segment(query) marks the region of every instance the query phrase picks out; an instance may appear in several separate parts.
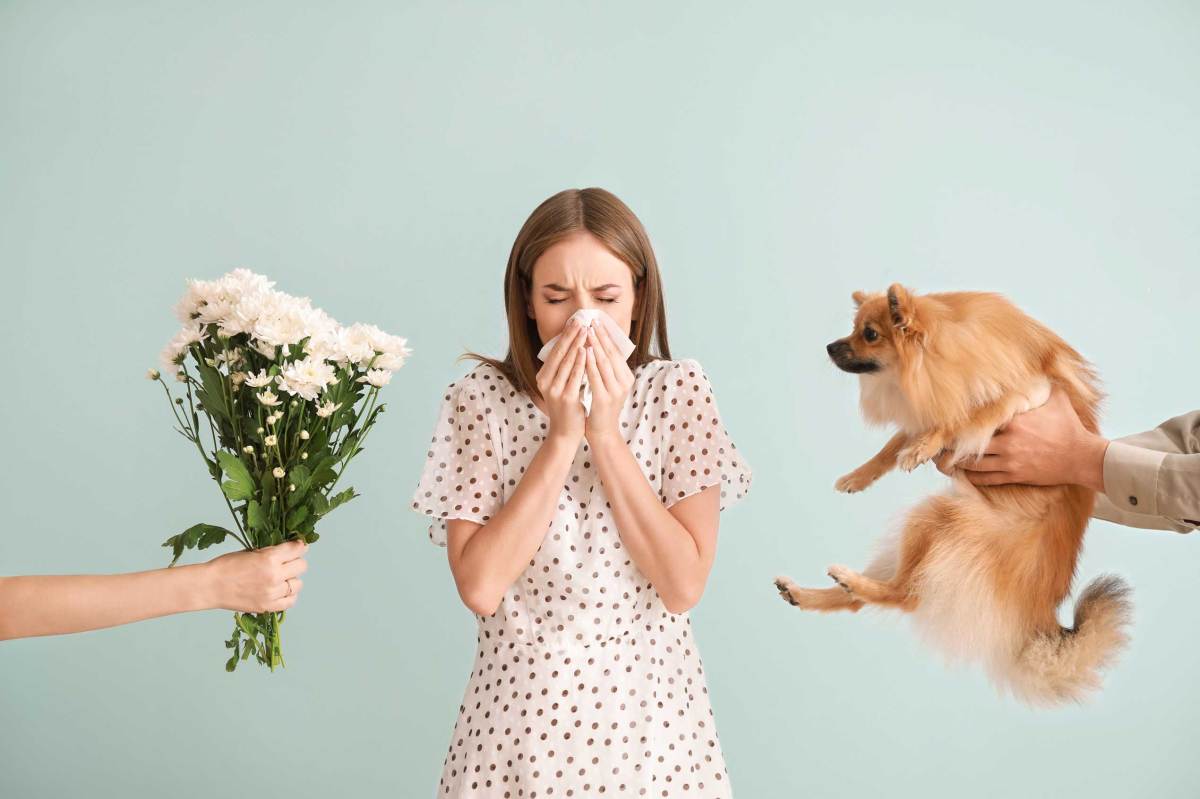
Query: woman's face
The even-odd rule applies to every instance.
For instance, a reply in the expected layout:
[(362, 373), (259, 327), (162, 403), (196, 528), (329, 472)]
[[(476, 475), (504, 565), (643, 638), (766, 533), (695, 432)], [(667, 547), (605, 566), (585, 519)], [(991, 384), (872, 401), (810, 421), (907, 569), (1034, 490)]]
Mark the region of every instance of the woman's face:
[(630, 333), (632, 320), (636, 315), (632, 270), (590, 233), (580, 232), (571, 235), (548, 248), (534, 263), (531, 292), (528, 302), (528, 315), (535, 320), (541, 342), (546, 342), (561, 332), (571, 315), (581, 309), (600, 309), (609, 315), (626, 334)]

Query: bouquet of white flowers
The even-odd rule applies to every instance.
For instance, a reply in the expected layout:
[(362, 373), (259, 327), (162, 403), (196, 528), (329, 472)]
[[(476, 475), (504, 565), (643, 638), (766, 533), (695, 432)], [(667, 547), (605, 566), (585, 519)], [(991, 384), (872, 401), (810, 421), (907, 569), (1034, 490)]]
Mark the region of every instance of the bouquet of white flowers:
[[(236, 529), (198, 523), (163, 543), (173, 549), (172, 567), (186, 548), (206, 549), (231, 537), (249, 551), (300, 538), (309, 543), (318, 540), (315, 524), (333, 510), (357, 496), (352, 487), (333, 493), (350, 460), (363, 451), (363, 442), (385, 405), (378, 403), (378, 393), (411, 354), (404, 339), (360, 323), (345, 328), (305, 298), (298, 298), (273, 290), (274, 282), (240, 268), (213, 282), (193, 281), (174, 311), (184, 326), (161, 354), (162, 370), (182, 385), (183, 396), (175, 398), (159, 370), (151, 369), (147, 376), (163, 385), (178, 424), (177, 431), (196, 446), (212, 479), (219, 485)], [(272, 669), (283, 664), (279, 630), (286, 612), (234, 613), (235, 629), (225, 647), (234, 650), (225, 667), (229, 671), (251, 656)], [(207, 440), (202, 433), (200, 416), (207, 422)]]

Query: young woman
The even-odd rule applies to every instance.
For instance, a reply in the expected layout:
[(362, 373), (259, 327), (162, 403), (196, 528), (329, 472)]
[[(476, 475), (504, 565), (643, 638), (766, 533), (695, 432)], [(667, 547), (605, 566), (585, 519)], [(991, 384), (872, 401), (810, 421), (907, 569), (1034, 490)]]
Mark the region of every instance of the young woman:
[[(475, 355), (479, 365), (447, 389), (412, 508), (433, 517), (430, 538), (445, 547), (460, 596), (479, 619), (478, 651), (441, 776), (438, 796), (525, 799), (604, 796), (727, 797), (730, 788), (687, 611), (699, 601), (715, 556), (719, 511), (746, 495), (752, 475), (722, 425), (709, 381), (696, 360), (670, 360), (660, 274), (642, 224), (618, 198), (600, 189), (562, 191), (538, 206), (520, 231), (510, 254), (504, 285), (511, 343), (503, 361)], [(634, 342), (634, 351), (625, 361), (603, 325), (565, 324), (579, 309), (601, 309)], [(543, 343), (562, 333), (544, 364), (536, 358)], [(579, 397), (585, 376), (593, 398), (587, 415)]]

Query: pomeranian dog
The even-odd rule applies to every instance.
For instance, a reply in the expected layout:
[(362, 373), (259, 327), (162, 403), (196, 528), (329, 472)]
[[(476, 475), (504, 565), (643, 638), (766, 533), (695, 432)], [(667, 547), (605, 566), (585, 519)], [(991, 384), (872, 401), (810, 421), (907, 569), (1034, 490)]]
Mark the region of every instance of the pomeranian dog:
[[(837, 565), (827, 571), (838, 586), (821, 589), (798, 587), (785, 577), (775, 580), (781, 596), (796, 607), (814, 611), (857, 610), (869, 604), (910, 612), (919, 631), (951, 659), (980, 662), (997, 686), (1032, 704), (1047, 705), (1078, 700), (1101, 685), (1100, 673), (1124, 646), (1130, 610), (1127, 585), (1117, 577), (1103, 576), (1090, 583), (1077, 599), (1072, 628), (1061, 627), (1056, 611), (1070, 591), (1085, 530), (1093, 508), (1094, 492), (1085, 487), (1012, 485), (976, 487), (957, 471), (948, 492), (927, 498), (908, 514), (899, 533), (883, 541), (877, 555), (862, 573)], [(861, 410), (869, 423), (898, 425), (899, 430), (873, 458), (836, 482), (837, 491), (860, 492), (896, 466), (909, 471), (947, 450), (955, 463), (982, 455), (992, 435), (1016, 414), (1044, 404), (1053, 386), (1064, 391), (1086, 429), (1096, 431), (1100, 394), (1092, 367), (1060, 337), (997, 294), (964, 292), (917, 295), (895, 283), (885, 293), (852, 295), (858, 308), (852, 334), (827, 345), (828, 354), (840, 369), (860, 376)]]

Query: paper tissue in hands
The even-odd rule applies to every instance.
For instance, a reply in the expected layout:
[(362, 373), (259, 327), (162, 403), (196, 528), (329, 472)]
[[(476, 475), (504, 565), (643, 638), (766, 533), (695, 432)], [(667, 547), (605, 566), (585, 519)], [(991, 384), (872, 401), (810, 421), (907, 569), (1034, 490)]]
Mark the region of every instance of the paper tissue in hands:
[[(603, 325), (616, 346), (623, 360), (627, 360), (634, 350), (635, 345), (608, 314), (599, 309), (581, 309), (572, 315), (571, 319), (578, 319), (584, 327)], [(583, 376), (581, 390), (581, 400), (586, 414), (590, 414), (592, 396), (586, 371)], [(562, 333), (551, 338), (538, 353), (539, 360), (545, 362)]]

